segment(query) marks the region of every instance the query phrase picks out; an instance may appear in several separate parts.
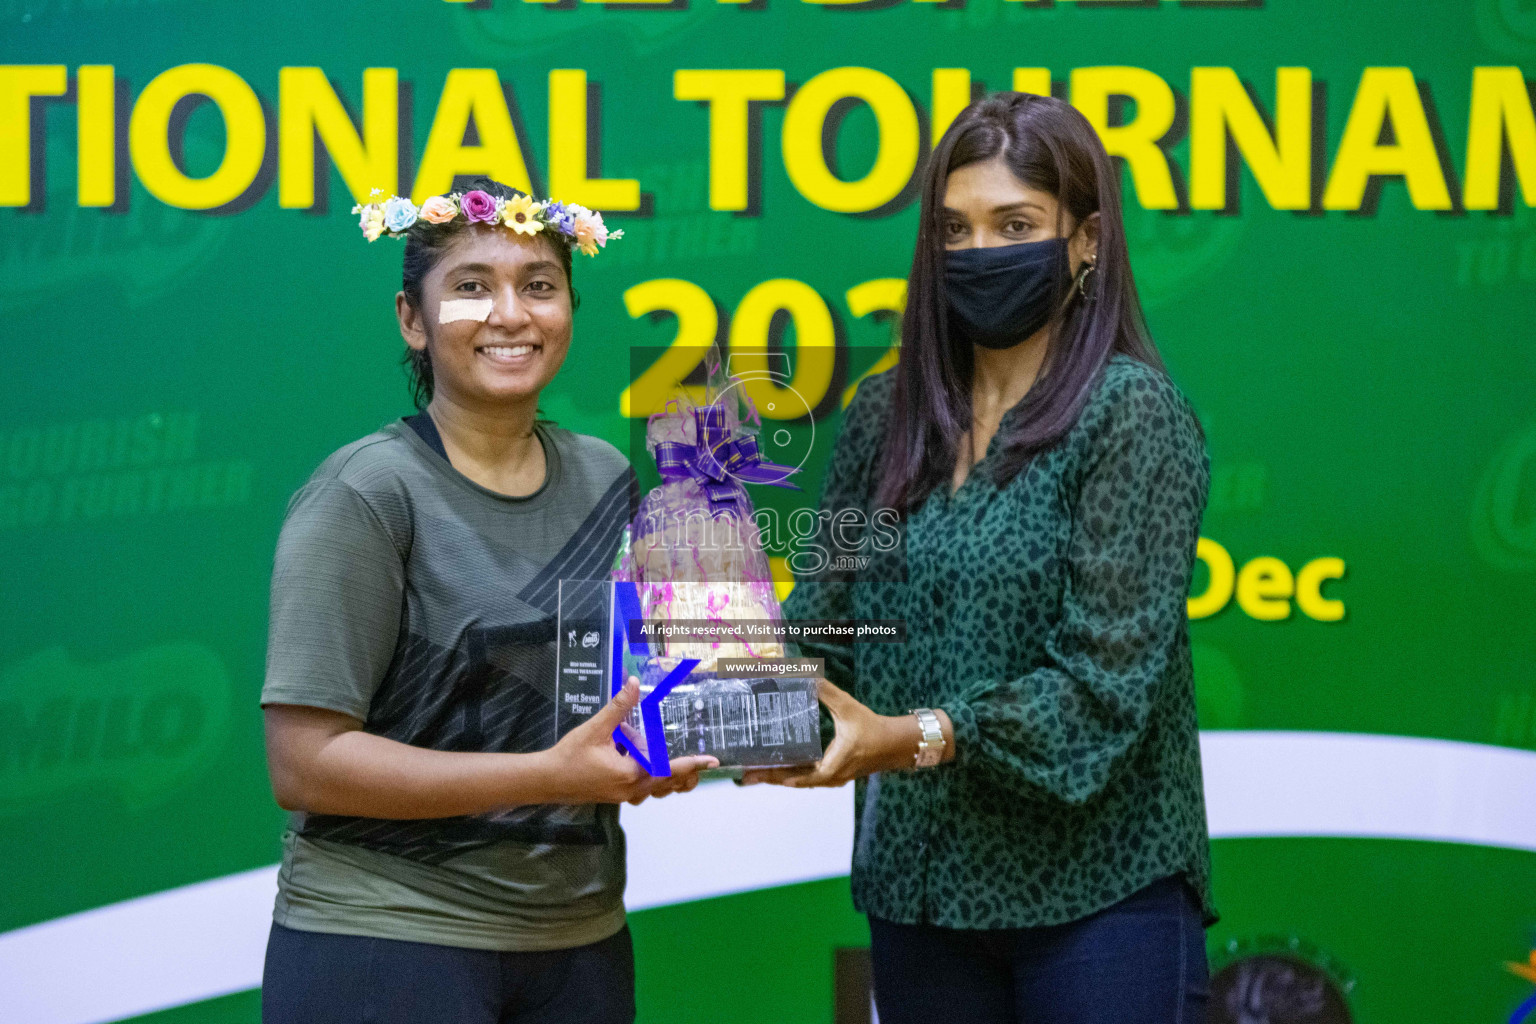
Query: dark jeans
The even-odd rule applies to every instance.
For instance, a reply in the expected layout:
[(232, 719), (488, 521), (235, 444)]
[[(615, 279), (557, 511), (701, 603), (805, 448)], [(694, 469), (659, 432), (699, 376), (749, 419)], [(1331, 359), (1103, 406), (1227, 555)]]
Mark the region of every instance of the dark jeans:
[(1006, 930), (961, 930), (923, 925), (902, 925), (870, 917), (872, 970), (880, 1024), (932, 1024), (936, 1021), (964, 1021), (968, 1024), (1203, 1024), (1208, 993), (1208, 972), (1201, 915), (1197, 900), (1182, 879), (1169, 877), (1088, 918), (1060, 925)]
[(633, 949), (627, 926), (612, 937), (590, 945), (548, 952), (499, 952), (378, 938), (299, 931), (273, 923), (266, 955), (262, 997), (262, 1024), (574, 1024), (633, 1024), (635, 1013)]

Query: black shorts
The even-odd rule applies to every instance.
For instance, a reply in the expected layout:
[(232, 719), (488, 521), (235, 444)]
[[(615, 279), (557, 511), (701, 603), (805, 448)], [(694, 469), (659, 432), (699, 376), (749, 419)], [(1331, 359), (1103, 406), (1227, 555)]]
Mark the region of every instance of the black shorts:
[(500, 952), (379, 938), (300, 931), (273, 923), (263, 973), (262, 1024), (620, 1024), (633, 1024), (635, 1013), (633, 944), (627, 925), (612, 937), (586, 946), (543, 952)]

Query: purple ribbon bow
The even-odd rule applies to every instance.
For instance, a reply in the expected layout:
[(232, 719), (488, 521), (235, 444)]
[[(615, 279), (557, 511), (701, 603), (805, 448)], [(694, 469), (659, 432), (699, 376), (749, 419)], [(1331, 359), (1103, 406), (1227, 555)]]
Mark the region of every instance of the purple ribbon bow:
[(800, 490), (799, 486), (786, 479), (799, 469), (765, 461), (761, 458), (756, 438), (749, 434), (733, 434), (726, 425), (726, 408), (717, 403), (693, 409), (697, 441), (692, 445), (682, 442), (658, 442), (655, 449), (657, 465), (664, 480), (690, 476), (701, 483), (708, 496), (712, 515), (732, 512), (740, 516), (742, 512), (738, 500), (739, 486), (730, 479)]

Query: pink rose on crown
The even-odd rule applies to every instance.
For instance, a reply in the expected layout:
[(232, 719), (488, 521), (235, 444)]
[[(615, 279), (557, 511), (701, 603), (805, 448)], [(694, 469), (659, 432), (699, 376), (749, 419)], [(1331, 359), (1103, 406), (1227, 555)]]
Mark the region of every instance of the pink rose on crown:
[(460, 206), (467, 222), (476, 222), (493, 223), (497, 216), (497, 204), (493, 197), (481, 190), (473, 190), (464, 194), (460, 202)]

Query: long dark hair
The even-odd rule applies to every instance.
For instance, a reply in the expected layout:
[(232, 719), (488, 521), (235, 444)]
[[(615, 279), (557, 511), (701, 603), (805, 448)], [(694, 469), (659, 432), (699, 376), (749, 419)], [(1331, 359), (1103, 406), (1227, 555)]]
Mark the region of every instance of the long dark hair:
[[(445, 256), (455, 240), (469, 230), (470, 225), (460, 217), (443, 224), (434, 224), (420, 218), (408, 229), (402, 263), (402, 289), (409, 304), (418, 311), (422, 308), (424, 278)], [(433, 396), (434, 379), (430, 355), (426, 349), (418, 350), (407, 346), (400, 362), (407, 370), (412, 397), (417, 410), (424, 410)], [(571, 289), (573, 314), (579, 305), (579, 296), (574, 287), (572, 275), (573, 253), (569, 239), (559, 231), (545, 231), (540, 234), (550, 244), (563, 268)], [(478, 190), (505, 200), (525, 194), (511, 187), (484, 176), (479, 176), (469, 180), (462, 192)]]
[(1013, 479), (1035, 455), (1053, 446), (1075, 423), (1110, 355), (1119, 351), (1162, 371), (1163, 364), (1149, 336), (1134, 285), (1124, 233), (1117, 173), (1094, 129), (1081, 114), (1063, 100), (1004, 91), (973, 102), (954, 121), (931, 154), (922, 191), (920, 220), (908, 287), (892, 408), (876, 501), (905, 515), (952, 478), (961, 436), (972, 426), (971, 386), (974, 361), (971, 343), (949, 337), (944, 286), (943, 207), (950, 172), (1000, 155), (1022, 184), (1058, 198), (1057, 235), (1063, 234), (1067, 213), (1078, 223), (1098, 211), (1101, 229), (1090, 302), (1070, 284), (1070, 273), (1059, 284), (1043, 370), (1000, 435), (994, 480), (999, 486)]

